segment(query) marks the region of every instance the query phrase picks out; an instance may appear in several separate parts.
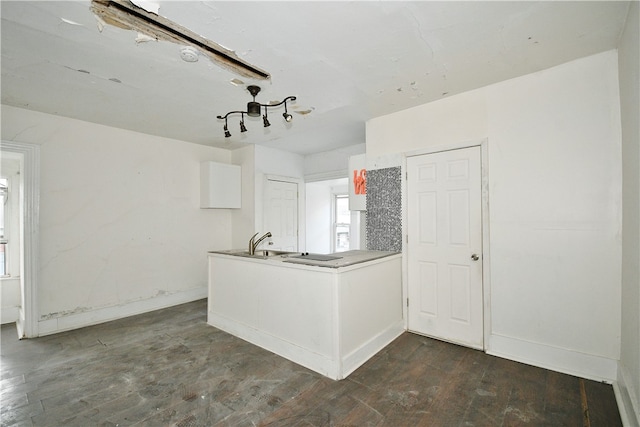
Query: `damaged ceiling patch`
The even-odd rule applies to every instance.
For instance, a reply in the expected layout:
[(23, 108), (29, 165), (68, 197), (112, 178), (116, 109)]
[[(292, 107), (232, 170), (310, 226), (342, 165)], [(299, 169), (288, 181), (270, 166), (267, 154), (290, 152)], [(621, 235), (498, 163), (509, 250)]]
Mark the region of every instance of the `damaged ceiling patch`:
[(83, 25), (74, 21), (63, 18), (60, 18), (62, 22), (70, 25), (77, 26), (83, 26)]
[(182, 45), (195, 47), (217, 64), (244, 77), (265, 80), (271, 78), (269, 73), (239, 58), (234, 52), (200, 36), (170, 20), (137, 5), (128, 0), (92, 0), (91, 8), (94, 14), (103, 22), (124, 29), (137, 31), (154, 39), (168, 41)]
[(68, 66), (64, 66), (64, 68), (84, 74), (90, 75), (104, 80), (108, 80), (117, 83), (122, 83), (121, 79), (115, 78), (108, 78), (92, 74), (91, 72), (83, 69), (76, 69)]

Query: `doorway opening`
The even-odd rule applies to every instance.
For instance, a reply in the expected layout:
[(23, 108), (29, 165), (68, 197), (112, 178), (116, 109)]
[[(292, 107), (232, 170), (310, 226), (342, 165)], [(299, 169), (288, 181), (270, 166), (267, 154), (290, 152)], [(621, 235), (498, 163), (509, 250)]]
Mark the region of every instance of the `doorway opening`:
[[(38, 316), (39, 310), (37, 298), (38, 270), (39, 214), (40, 150), (39, 145), (10, 141), (0, 141), (0, 154), (3, 162), (7, 160), (17, 161), (19, 165), (18, 174), (13, 176), (13, 184), (9, 183), (8, 203), (11, 201), (10, 191), (13, 187), (13, 195), (18, 197), (13, 201), (11, 208), (13, 212), (18, 211), (17, 224), (17, 230), (12, 227), (11, 232), (7, 234), (6, 241), (7, 271), (13, 279), (17, 275), (19, 291), (14, 292), (18, 297), (17, 313), (12, 313), (10, 317), (15, 318), (19, 338), (29, 338), (38, 336)], [(2, 309), (4, 315), (5, 296), (4, 279), (2, 279), (3, 295)]]
[(348, 177), (309, 182), (305, 186), (305, 197), (306, 251), (311, 253), (324, 254), (352, 250), (365, 249), (365, 225), (366, 219), (365, 212), (355, 211), (349, 211), (348, 200)]
[(480, 145), (464, 148), (426, 154), (407, 158), (407, 165), (408, 237), (407, 257), (408, 291), (408, 330), (477, 349), (484, 349), (483, 235), (482, 154)]
[(0, 169), (0, 284), (2, 295), (1, 320), (2, 324), (18, 322), (21, 303), (21, 252), (22, 240), (20, 221), (20, 213), (22, 209), (22, 201), (21, 190), (22, 186), (20, 173), (22, 162), (22, 155), (10, 153), (3, 153)]
[(298, 218), (299, 212), (299, 198), (298, 183), (284, 179), (267, 178), (266, 182), (265, 199), (264, 230), (273, 233), (268, 243), (270, 249), (289, 251), (294, 252), (298, 252), (299, 222)]

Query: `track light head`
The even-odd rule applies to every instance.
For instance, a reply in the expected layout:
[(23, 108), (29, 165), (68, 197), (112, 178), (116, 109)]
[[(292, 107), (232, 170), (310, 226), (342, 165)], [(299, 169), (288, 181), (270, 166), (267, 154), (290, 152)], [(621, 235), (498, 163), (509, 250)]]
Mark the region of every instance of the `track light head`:
[(263, 121), (264, 125), (265, 128), (270, 126), (270, 121), (269, 123), (266, 113), (263, 117)]
[(286, 101), (290, 98), (293, 100), (295, 100), (295, 97), (289, 97), (289, 98), (285, 98), (284, 102), (285, 112), (283, 113), (283, 117), (286, 122), (291, 122), (293, 118), (289, 113), (288, 115), (287, 105)]

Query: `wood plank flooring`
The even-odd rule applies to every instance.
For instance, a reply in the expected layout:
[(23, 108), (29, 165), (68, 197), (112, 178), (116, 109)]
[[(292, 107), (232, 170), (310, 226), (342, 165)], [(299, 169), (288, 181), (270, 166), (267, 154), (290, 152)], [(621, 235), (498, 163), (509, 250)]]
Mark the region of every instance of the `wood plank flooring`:
[(345, 380), (333, 381), (206, 324), (206, 299), (150, 313), (69, 332), (30, 340), (17, 341), (15, 325), (3, 325), (1, 338), (0, 425), (5, 426), (175, 426), (180, 427), (213, 426), (592, 426), (620, 426), (621, 422), (611, 385), (586, 380), (490, 356), (478, 351), (407, 333), (402, 335)]

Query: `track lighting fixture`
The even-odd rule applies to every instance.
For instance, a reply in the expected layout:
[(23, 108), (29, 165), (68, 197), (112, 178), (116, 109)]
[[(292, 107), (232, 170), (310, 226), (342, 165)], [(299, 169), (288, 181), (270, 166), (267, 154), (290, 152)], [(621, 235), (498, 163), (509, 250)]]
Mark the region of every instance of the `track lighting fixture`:
[(247, 130), (244, 123), (244, 115), (246, 114), (251, 117), (260, 117), (260, 116), (264, 107), (263, 124), (265, 128), (271, 125), (268, 119), (268, 109), (278, 107), (284, 104), (285, 112), (283, 113), (283, 117), (286, 122), (291, 122), (293, 118), (291, 114), (288, 113), (287, 106), (287, 101), (296, 101), (296, 96), (289, 96), (285, 98), (281, 102), (274, 104), (261, 104), (255, 100), (256, 95), (260, 92), (261, 88), (259, 86), (251, 85), (247, 87), (247, 89), (253, 97), (253, 101), (247, 102), (247, 111), (231, 111), (223, 116), (217, 116), (218, 119), (225, 120), (224, 129), (225, 137), (229, 137), (232, 135), (228, 130), (228, 125), (227, 121), (229, 116), (235, 114), (241, 114), (240, 128), (241, 132), (246, 132)]
[(244, 113), (242, 113), (240, 124), (240, 128), (241, 132), (246, 132), (247, 130), (247, 129), (244, 123)]

